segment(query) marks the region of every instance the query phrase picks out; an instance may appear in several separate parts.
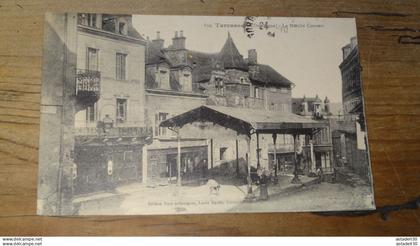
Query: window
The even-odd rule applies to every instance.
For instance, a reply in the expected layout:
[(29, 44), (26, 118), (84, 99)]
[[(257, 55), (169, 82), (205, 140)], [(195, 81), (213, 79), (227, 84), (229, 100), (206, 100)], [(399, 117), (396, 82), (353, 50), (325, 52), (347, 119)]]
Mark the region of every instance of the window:
[(240, 77), (240, 82), (241, 84), (244, 83), (244, 77)]
[(88, 16), (87, 21), (88, 23), (87, 24), (92, 27), (96, 27), (96, 14), (87, 14), (87, 18)]
[(256, 98), (260, 98), (260, 92), (259, 87), (254, 87), (254, 97)]
[(96, 104), (92, 104), (92, 105), (87, 106), (86, 113), (86, 123), (94, 123), (96, 120)]
[(170, 90), (169, 76), (169, 72), (166, 70), (159, 70), (159, 88), (164, 89)]
[(87, 56), (86, 69), (89, 70), (94, 71), (98, 71), (98, 49), (92, 48), (88, 47), (90, 48), (87, 48)]
[(119, 34), (123, 35), (127, 35), (126, 25), (127, 24), (123, 22), (119, 22)]
[(215, 82), (216, 94), (219, 95), (224, 95), (224, 83), (222, 78), (215, 78)]
[(116, 79), (119, 80), (125, 80), (126, 78), (126, 59), (127, 55), (122, 53), (116, 53)]
[(227, 158), (227, 147), (223, 147), (219, 149), (220, 156), (220, 160), (226, 160)]
[(155, 136), (163, 136), (167, 134), (167, 130), (166, 127), (161, 127), (159, 126), (161, 122), (167, 119), (169, 114), (167, 113), (159, 112), (159, 113), (155, 115)]
[(117, 123), (122, 123), (126, 122), (127, 118), (127, 99), (122, 99), (118, 98), (117, 101), (117, 109), (116, 116)]
[(186, 70), (185, 69), (182, 73), (182, 90), (185, 91), (190, 91), (192, 90), (192, 86), (191, 75), (190, 71)]
[(96, 27), (96, 14), (79, 14), (78, 18), (79, 24), (85, 25), (87, 26)]

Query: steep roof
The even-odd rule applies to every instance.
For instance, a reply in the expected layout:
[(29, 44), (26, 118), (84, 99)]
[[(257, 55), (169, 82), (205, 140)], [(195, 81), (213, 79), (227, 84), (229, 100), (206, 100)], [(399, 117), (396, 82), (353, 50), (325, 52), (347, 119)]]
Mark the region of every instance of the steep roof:
[(207, 53), (189, 50), (187, 50), (187, 59), (188, 65), (189, 65), (193, 68), (192, 71), (193, 81), (194, 83), (198, 83), (210, 80), (211, 76), (211, 72), (216, 68), (216, 64), (218, 63), (218, 53)]
[(146, 62), (147, 65), (154, 64), (166, 63), (169, 65), (170, 65), (170, 61), (168, 60), (166, 56), (161, 49), (157, 48), (152, 42), (148, 41), (147, 43)]
[(257, 64), (249, 67), (249, 76), (251, 80), (251, 81), (267, 85), (280, 86), (291, 86), (293, 83), (286, 78), (275, 70), (271, 66), (263, 64)]
[(228, 37), (224, 45), (219, 54), (219, 59), (223, 64), (224, 68), (233, 68), (243, 70), (247, 70), (247, 66), (243, 58), (243, 57), (238, 50), (230, 34), (231, 33), (228, 33)]
[[(146, 88), (149, 89), (154, 89), (158, 88), (158, 84), (156, 83), (155, 74), (153, 74), (150, 70), (146, 69), (145, 75), (146, 79)], [(181, 86), (179, 82), (176, 78), (171, 72), (170, 74), (169, 83), (171, 90), (178, 91), (182, 90), (181, 89)]]
[(128, 36), (129, 36), (139, 39), (143, 41), (145, 41), (145, 40), (140, 34), (132, 25), (131, 23), (129, 26), (128, 24)]
[[(219, 53), (207, 53), (190, 50), (186, 50), (187, 54), (187, 65), (192, 68), (192, 75), (193, 83), (200, 83), (209, 81), (213, 71), (227, 69), (237, 69), (249, 72), (249, 75), (252, 82), (269, 86), (290, 87), (293, 83), (286, 78), (269, 65), (261, 64), (252, 65), (248, 66), (236, 46), (229, 32), (228, 36), (223, 47)], [(162, 50), (158, 49), (150, 42), (148, 42), (148, 48), (146, 64), (157, 64), (165, 62), (170, 65), (171, 65), (170, 61)]]

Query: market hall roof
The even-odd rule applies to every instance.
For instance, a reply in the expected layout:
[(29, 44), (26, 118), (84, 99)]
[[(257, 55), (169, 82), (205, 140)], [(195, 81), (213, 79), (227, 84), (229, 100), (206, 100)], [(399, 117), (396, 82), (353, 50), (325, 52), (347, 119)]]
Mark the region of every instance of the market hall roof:
[(285, 112), (258, 110), (246, 108), (240, 108), (204, 105), (178, 115), (159, 123), (161, 127), (180, 127), (193, 122), (212, 122), (221, 126), (235, 130), (240, 134), (249, 135), (254, 131), (258, 133), (298, 134), (310, 134), (319, 129), (326, 128), (326, 123), (321, 121), (317, 121), (300, 116), (292, 113)]

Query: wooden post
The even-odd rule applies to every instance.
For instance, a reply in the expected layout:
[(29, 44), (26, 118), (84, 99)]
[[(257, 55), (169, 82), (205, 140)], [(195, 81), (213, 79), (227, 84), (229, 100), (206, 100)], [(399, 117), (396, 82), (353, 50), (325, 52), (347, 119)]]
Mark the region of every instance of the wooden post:
[(259, 135), (260, 134), (256, 133), (257, 141), (257, 153), (256, 151), (257, 157), (257, 169), (261, 168), (260, 167), (260, 155), (259, 140)]
[(274, 152), (274, 157), (273, 159), (274, 163), (275, 177), (277, 177), (278, 166), (277, 163), (277, 158), (276, 153), (277, 155), (276, 147), (276, 143), (277, 135), (278, 134), (274, 133), (272, 135), (273, 140)]
[(248, 171), (247, 182), (247, 188), (248, 186), (247, 194), (245, 198), (245, 201), (251, 201), (255, 198), (254, 197), (252, 190), (252, 186), (251, 171), (250, 158), (249, 153), (250, 155), (251, 150), (250, 146), (251, 136), (248, 136), (247, 139), (247, 167)]
[(236, 139), (236, 173), (238, 177), (240, 175), (239, 170), (239, 155), (238, 148), (239, 150), (238, 145), (238, 139)]
[(211, 161), (210, 166), (211, 164), (211, 169), (213, 169), (213, 158), (214, 160), (213, 155), (213, 151), (214, 153), (213, 146), (213, 139), (210, 139), (210, 146), (211, 154), (210, 152)]
[(316, 171), (316, 166), (314, 154), (313, 139), (313, 135), (311, 132), (310, 137), (310, 151), (311, 167), (311, 171), (315, 173)]
[(177, 155), (177, 185), (180, 186), (181, 186), (181, 138), (179, 128), (177, 131), (177, 142), (178, 146)]
[(169, 182), (167, 183), (171, 183), (172, 179), (172, 173), (171, 166), (172, 166), (170, 162), (167, 162), (169, 166), (168, 168), (169, 174)]
[(294, 156), (294, 176), (291, 182), (291, 183), (295, 184), (299, 184), (302, 182), (299, 180), (298, 173), (298, 168), (296, 146), (296, 142), (297, 134), (295, 133), (293, 134)]

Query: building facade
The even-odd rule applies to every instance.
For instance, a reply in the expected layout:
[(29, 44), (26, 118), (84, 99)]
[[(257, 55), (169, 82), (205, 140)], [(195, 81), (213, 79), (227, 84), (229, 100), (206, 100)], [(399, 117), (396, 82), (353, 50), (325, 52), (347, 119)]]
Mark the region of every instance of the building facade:
[(342, 76), (342, 95), (344, 115), (343, 119), (337, 122), (333, 132), (334, 152), (335, 158), (340, 166), (347, 167), (365, 179), (370, 181), (370, 171), (367, 144), (366, 128), (365, 124), (361, 74), (361, 69), (359, 61), (359, 53), (357, 43), (357, 38), (353, 37), (347, 45), (342, 48), (343, 60), (339, 66)]
[[(171, 44), (166, 47), (158, 31), (156, 38), (148, 41), (146, 53), (146, 88), (147, 122), (154, 127), (153, 143), (147, 147), (144, 162), (148, 163), (144, 169), (144, 178), (152, 182), (164, 182), (167, 177), (170, 181), (175, 176), (177, 145), (176, 133), (168, 129), (159, 127), (160, 122), (174, 116), (202, 105), (210, 105), (284, 112), (291, 112), (291, 91), (293, 84), (270, 66), (258, 63), (256, 49), (249, 50), (247, 59), (241, 55), (229, 33), (225, 42), (219, 53), (206, 53), (186, 49), (186, 38), (181, 30), (175, 33)], [(269, 168), (270, 154), (274, 149), (271, 136), (259, 136), (258, 147), (254, 136), (251, 145), (259, 151), (246, 157), (246, 142), (236, 137), (231, 138), (233, 133), (226, 129), (219, 129), (215, 130), (216, 126), (208, 127), (203, 123), (188, 127), (188, 131), (181, 135), (181, 165), (183, 180), (188, 180), (188, 176), (197, 178), (205, 175), (203, 170), (211, 170), (222, 165), (227, 165), (240, 159), (250, 158), (251, 163)], [(286, 148), (290, 149), (290, 136), (280, 136), (278, 143), (278, 149)], [(201, 129), (192, 135), (196, 128)], [(204, 135), (202, 129), (206, 129)]]
[(313, 98), (304, 96), (301, 98), (292, 98), (292, 107), (293, 113), (319, 121), (324, 122), (328, 127), (313, 134), (312, 139), (303, 139), (299, 142), (302, 145), (305, 158), (309, 159), (308, 163), (307, 172), (315, 173), (317, 169), (322, 170), (324, 174), (332, 174), (334, 171), (335, 161), (333, 157), (332, 135), (331, 128), (331, 124), (338, 116), (332, 110), (332, 105), (327, 96), (323, 101), (317, 95)]
[(130, 15), (86, 14), (78, 14), (77, 30), (76, 95), (76, 111), (74, 120), (75, 140), (74, 169), (74, 194), (80, 194), (109, 189), (123, 183), (141, 181), (142, 177), (142, 149), (147, 137), (151, 133), (146, 126), (145, 119), (145, 54), (146, 42), (133, 27)]

